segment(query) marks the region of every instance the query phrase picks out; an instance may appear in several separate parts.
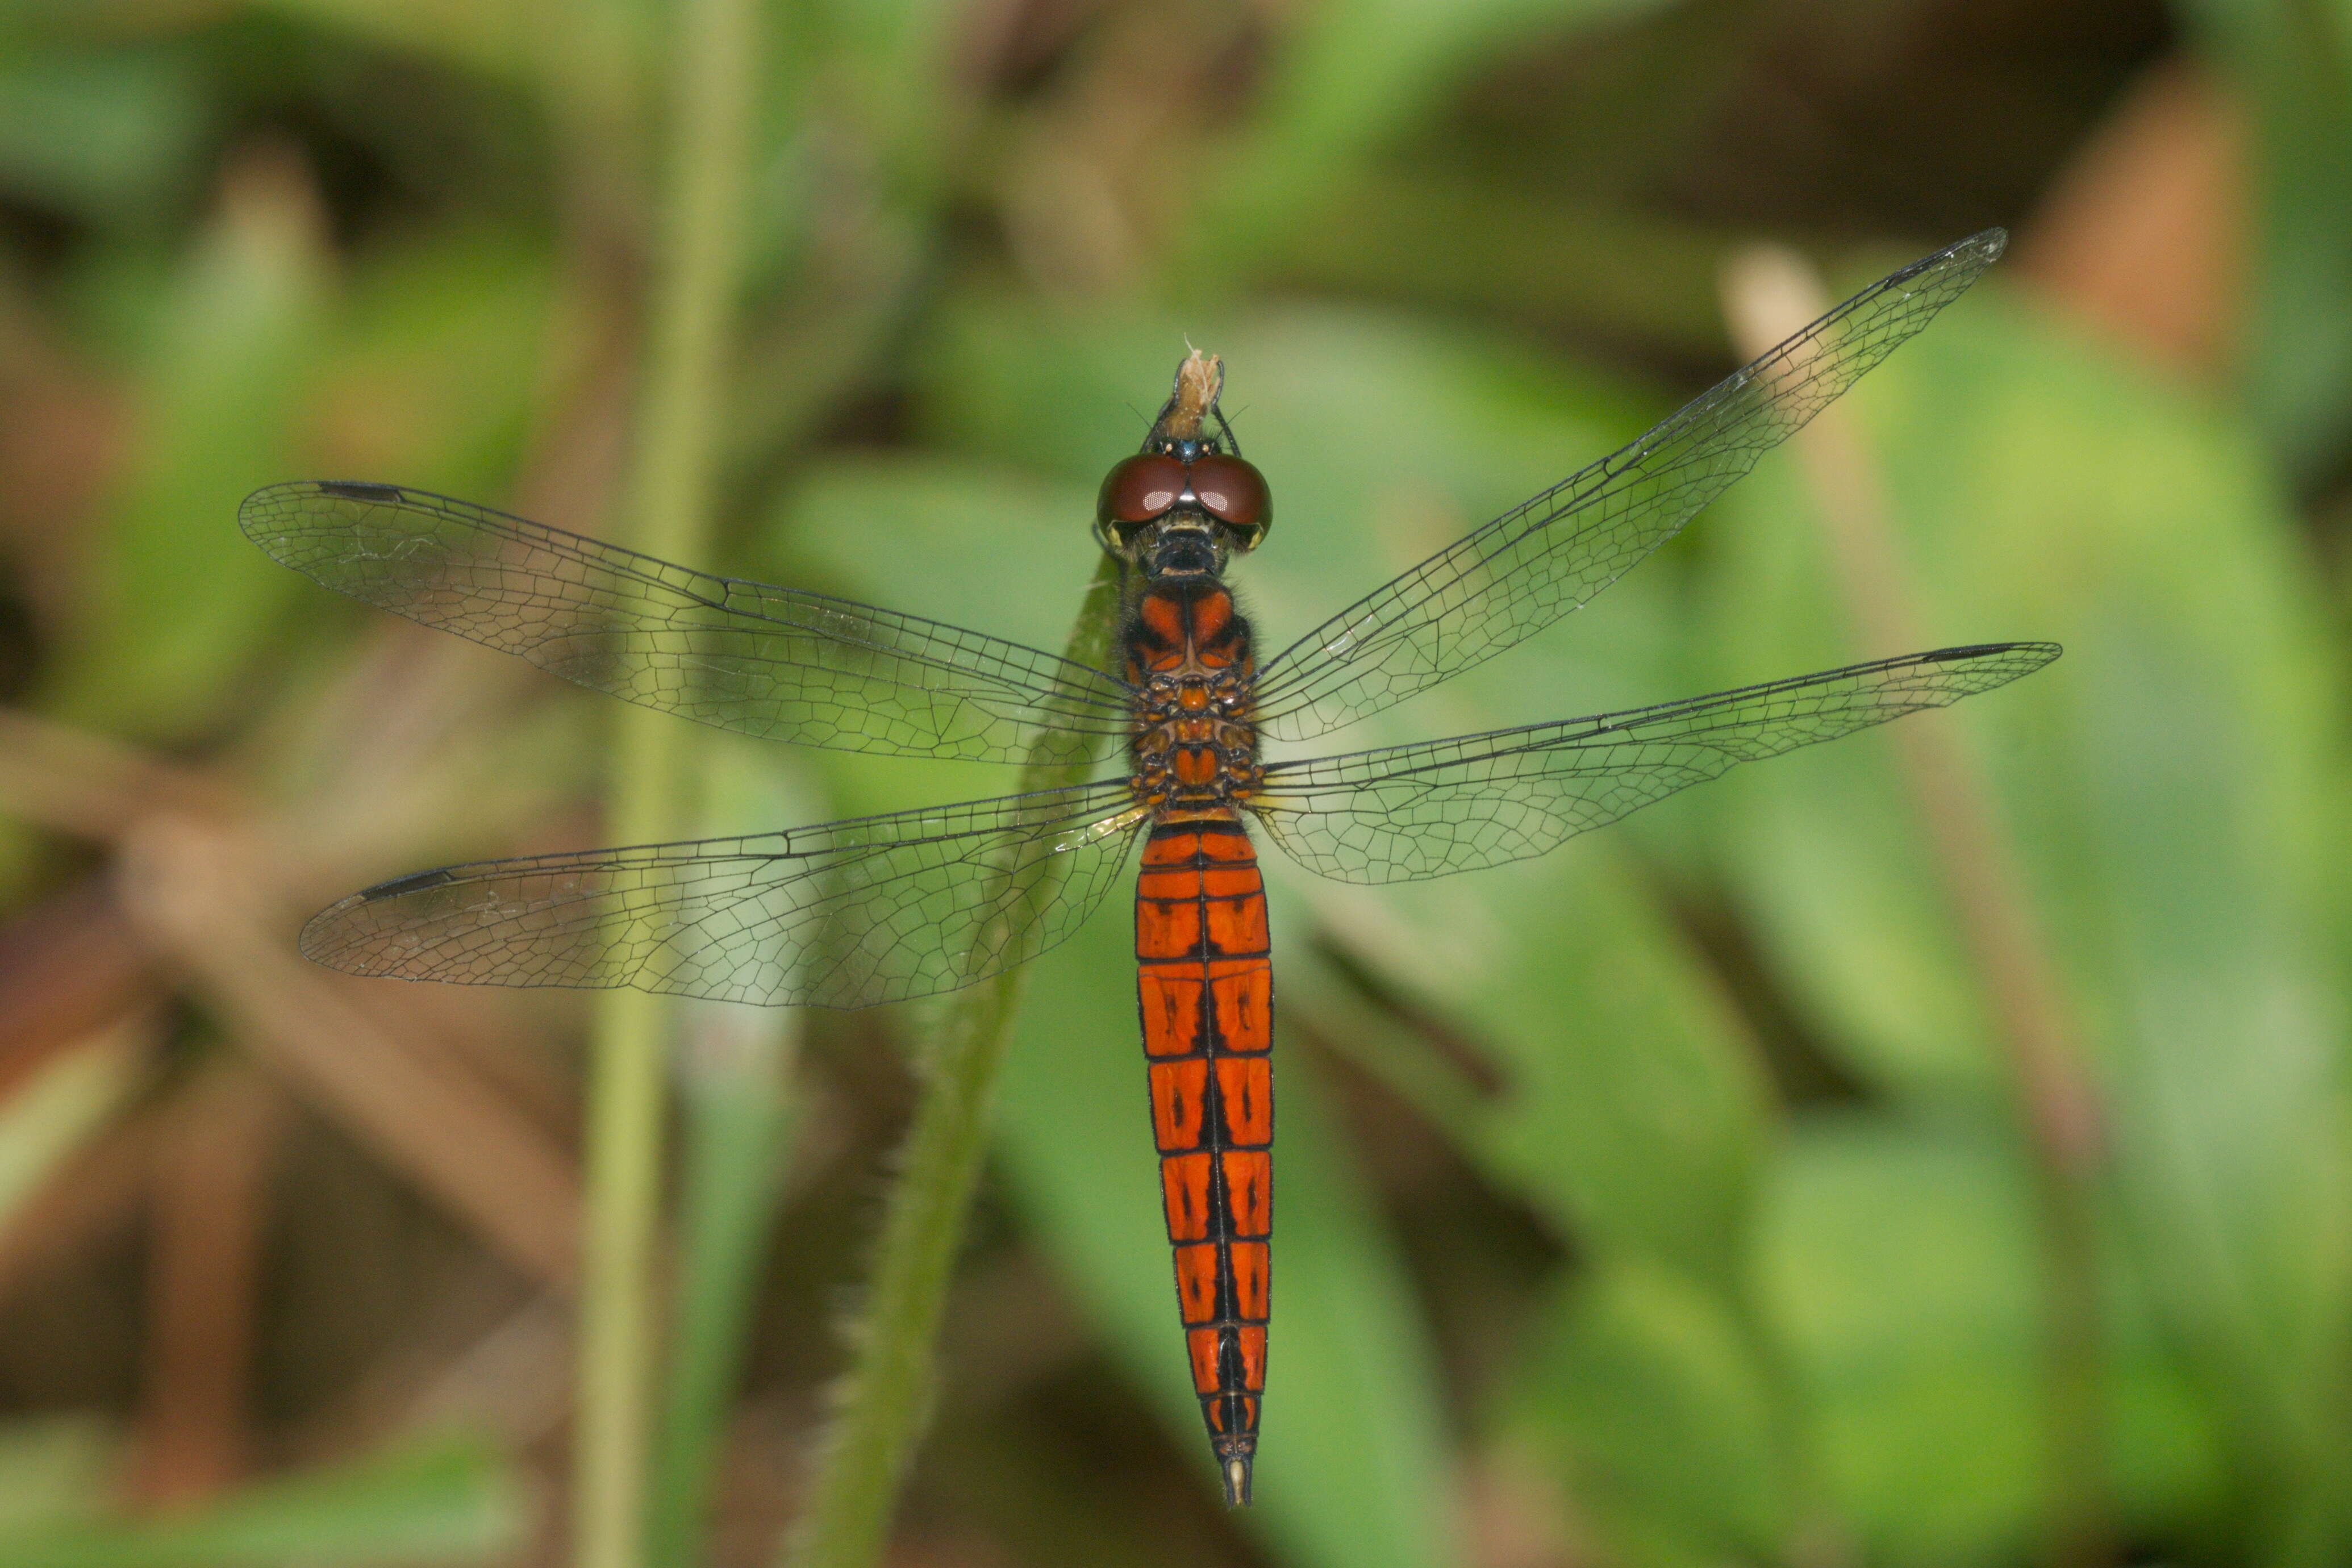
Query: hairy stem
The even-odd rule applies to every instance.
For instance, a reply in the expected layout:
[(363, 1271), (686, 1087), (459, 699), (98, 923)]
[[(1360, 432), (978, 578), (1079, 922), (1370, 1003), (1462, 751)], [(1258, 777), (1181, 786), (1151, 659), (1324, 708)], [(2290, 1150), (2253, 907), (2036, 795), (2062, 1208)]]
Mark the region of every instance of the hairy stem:
[[(869, 1300), (855, 1339), (854, 1362), (808, 1498), (785, 1557), (790, 1568), (869, 1568), (887, 1542), (892, 1506), (929, 1411), (935, 1343), (965, 1217), (985, 1153), (988, 1117), (1000, 1066), (1024, 984), (1026, 966), (1016, 966), (954, 997), (944, 1015), (881, 1234)], [(1067, 657), (1092, 665), (1103, 662), (1118, 608), (1120, 580), (1117, 563), (1106, 555), (1068, 641)], [(1060, 737), (1045, 736), (1033, 747), (1023, 773), (1022, 790), (1043, 790), (1084, 782), (1089, 764)], [(1022, 890), (1025, 908), (1052, 897), (1056, 882), (1044, 876)]]

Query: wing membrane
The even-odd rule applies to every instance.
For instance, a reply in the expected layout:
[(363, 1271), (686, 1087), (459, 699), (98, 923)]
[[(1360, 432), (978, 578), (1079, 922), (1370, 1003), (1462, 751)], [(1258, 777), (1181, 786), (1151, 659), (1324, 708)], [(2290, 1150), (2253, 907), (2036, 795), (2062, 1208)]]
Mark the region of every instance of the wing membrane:
[(819, 595), (707, 574), (453, 499), (383, 485), (306, 480), (257, 490), (240, 509), (243, 531), (277, 561), (348, 595), (519, 657), (578, 684), (730, 731), (841, 750), (984, 760), (1019, 761), (1024, 732), (1035, 727), (1083, 736), (1098, 758), (1120, 738), (1130, 694), (1111, 676), (1040, 650), (964, 629)]
[(1640, 710), (1270, 766), (1262, 797), (1252, 804), (1271, 837), (1306, 868), (1342, 881), (1375, 883), (1423, 879), (1533, 857), (1743, 762), (1770, 756), (2005, 685), (2059, 657), (2055, 643), (2019, 643), (1949, 648), (1873, 662)]
[(1267, 661), (1259, 687), (1260, 724), (1275, 739), (1298, 740), (1328, 732), (1472, 668), (1581, 605), (1673, 535), (1694, 515), (1955, 299), (2001, 253), (2007, 236), (1994, 228), (1940, 250), (1874, 284), (1617, 451), (1507, 512), (1334, 616)]
[(315, 916), (302, 931), (301, 951), (315, 961), (356, 974), (473, 984), (637, 989), (730, 1001), (856, 1007), (961, 988), (1045, 951), (1072, 933), (1117, 879), (1140, 819), (1123, 782), (1113, 782), (838, 822), (762, 836), (482, 862), (402, 878), (354, 894)]

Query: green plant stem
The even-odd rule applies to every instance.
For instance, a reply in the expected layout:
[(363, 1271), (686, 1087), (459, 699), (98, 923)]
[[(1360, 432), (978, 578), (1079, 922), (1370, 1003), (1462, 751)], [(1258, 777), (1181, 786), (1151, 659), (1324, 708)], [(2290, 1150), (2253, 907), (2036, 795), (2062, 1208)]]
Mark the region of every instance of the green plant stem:
[[(656, 555), (690, 559), (704, 552), (725, 369), (725, 332), (738, 278), (755, 61), (755, 0), (683, 0), (676, 26), (667, 177), (631, 500), (635, 543)], [(652, 1267), (659, 1216), (667, 1005), (633, 991), (601, 997), (593, 1029), (588, 1116), (585, 1239), (573, 1467), (574, 1559), (581, 1568), (635, 1568), (644, 1559), (647, 1442), (655, 1349)], [(677, 719), (632, 707), (617, 716), (609, 823), (615, 840), (635, 845), (679, 837), (690, 821), (686, 764), (689, 736)]]
[[(854, 1340), (854, 1361), (807, 1500), (785, 1556), (789, 1568), (869, 1568), (886, 1545), (892, 1506), (929, 1411), (935, 1344), (965, 1217), (985, 1153), (989, 1114), (1000, 1067), (1025, 981), (1027, 966), (1019, 964), (954, 997), (945, 1012), (881, 1233), (868, 1304)], [(1073, 660), (1100, 664), (1119, 609), (1118, 564), (1106, 555), (1081, 610), (1066, 651)], [(1034, 744), (1022, 775), (1023, 791), (1050, 789), (1085, 781), (1090, 763), (1058, 737), (1047, 736)], [(1056, 880), (1043, 876), (1023, 890), (1023, 908), (1051, 897)]]

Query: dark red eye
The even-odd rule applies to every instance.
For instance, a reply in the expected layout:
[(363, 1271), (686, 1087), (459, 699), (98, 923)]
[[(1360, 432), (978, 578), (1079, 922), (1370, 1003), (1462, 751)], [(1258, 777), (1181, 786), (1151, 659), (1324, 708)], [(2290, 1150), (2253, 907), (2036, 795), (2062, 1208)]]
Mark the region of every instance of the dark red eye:
[(1245, 528), (1264, 526), (1271, 522), (1270, 491), (1263, 477), (1252, 463), (1234, 456), (1218, 454), (1202, 457), (1192, 465), (1190, 473), (1191, 486), (1203, 508), (1211, 514), (1234, 526)]
[(1125, 459), (1113, 468), (1104, 482), (1098, 499), (1097, 517), (1100, 522), (1142, 523), (1161, 515), (1175, 504), (1185, 486), (1185, 469), (1180, 462), (1162, 454), (1143, 454)]

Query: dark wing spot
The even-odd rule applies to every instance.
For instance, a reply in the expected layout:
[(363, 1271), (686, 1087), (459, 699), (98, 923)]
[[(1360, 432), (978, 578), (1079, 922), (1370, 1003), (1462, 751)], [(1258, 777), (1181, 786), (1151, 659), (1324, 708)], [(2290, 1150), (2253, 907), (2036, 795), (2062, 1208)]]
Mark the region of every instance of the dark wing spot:
[(390, 485), (355, 481), (316, 481), (317, 489), (328, 495), (360, 500), (398, 503), (404, 499), (399, 488)]
[(396, 878), (364, 889), (357, 896), (364, 901), (376, 901), (448, 883), (456, 879), (450, 871), (444, 869), (434, 869)]

